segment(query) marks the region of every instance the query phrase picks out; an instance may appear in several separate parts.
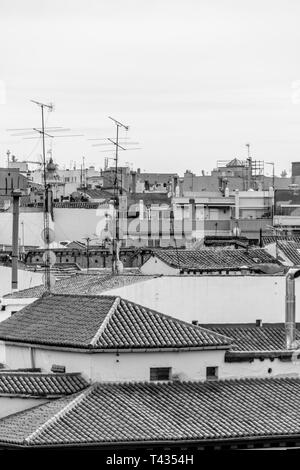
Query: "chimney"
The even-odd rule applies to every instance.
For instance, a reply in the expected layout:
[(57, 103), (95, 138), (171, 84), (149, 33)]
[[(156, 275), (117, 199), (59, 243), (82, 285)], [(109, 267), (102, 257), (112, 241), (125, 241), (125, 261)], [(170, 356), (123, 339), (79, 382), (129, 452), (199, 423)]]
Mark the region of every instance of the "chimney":
[(295, 279), (300, 276), (300, 269), (292, 269), (287, 272), (286, 278), (286, 286), (285, 309), (285, 326), (286, 348), (289, 349), (293, 349), (293, 344), (295, 340), (296, 321), (295, 314), (296, 299), (295, 298)]

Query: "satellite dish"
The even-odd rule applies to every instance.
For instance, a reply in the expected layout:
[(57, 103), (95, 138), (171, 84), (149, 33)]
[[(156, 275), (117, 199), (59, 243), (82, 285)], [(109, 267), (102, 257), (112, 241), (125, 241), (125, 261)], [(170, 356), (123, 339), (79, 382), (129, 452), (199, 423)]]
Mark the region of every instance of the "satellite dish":
[(55, 264), (56, 260), (56, 256), (54, 252), (50, 250), (45, 250), (44, 254), (43, 255), (43, 260), (45, 264), (49, 266), (53, 266)]

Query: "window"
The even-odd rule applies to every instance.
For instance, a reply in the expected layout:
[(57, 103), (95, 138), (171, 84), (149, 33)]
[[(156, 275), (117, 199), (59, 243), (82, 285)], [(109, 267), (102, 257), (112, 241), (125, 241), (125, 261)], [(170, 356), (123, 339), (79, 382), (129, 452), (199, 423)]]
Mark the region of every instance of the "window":
[(218, 378), (218, 367), (207, 367), (206, 370), (206, 379), (209, 380), (217, 380)]
[(161, 368), (150, 368), (150, 381), (166, 381), (171, 379), (171, 368), (169, 367), (163, 367)]

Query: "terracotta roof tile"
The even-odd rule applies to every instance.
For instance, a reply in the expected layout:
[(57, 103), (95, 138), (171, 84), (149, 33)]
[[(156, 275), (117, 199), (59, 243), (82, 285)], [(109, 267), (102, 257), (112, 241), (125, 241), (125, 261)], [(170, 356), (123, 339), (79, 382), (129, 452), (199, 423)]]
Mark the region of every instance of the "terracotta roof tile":
[(31, 446), (35, 446), (99, 444), (148, 441), (153, 442), (186, 441), (191, 440), (204, 444), (212, 440), (223, 441), (237, 439), (300, 435), (300, 378), (285, 378), (227, 380), (210, 382), (129, 383), (111, 384), (95, 384), (85, 391), (72, 397), (64, 398), (2, 419), (0, 429), (0, 442)]
[[(139, 274), (126, 274), (116, 275), (107, 272), (103, 273), (87, 274), (82, 273), (78, 273), (70, 277), (59, 279), (51, 289), (52, 294), (63, 294), (90, 295), (100, 295), (101, 293), (111, 289), (121, 287), (139, 282), (145, 281), (153, 278), (156, 276), (151, 276)], [(4, 298), (40, 298), (46, 291), (44, 285), (39, 285), (33, 287), (9, 294), (5, 295)]]
[(63, 395), (68, 395), (73, 394), (86, 388), (88, 384), (79, 373), (60, 374), (24, 372), (10, 371), (1, 370), (0, 375), (0, 396), (10, 395), (10, 396), (14, 395), (30, 397), (59, 397)]
[(280, 241), (279, 243), (278, 241), (278, 246), (279, 250), (283, 252), (283, 253), (293, 265), (300, 265), (300, 242), (290, 241)]
[[(231, 351), (281, 351), (286, 350), (285, 341), (285, 327), (284, 323), (279, 323), (277, 324), (262, 324), (262, 326), (257, 326), (254, 324), (203, 324), (201, 326), (222, 335), (228, 336), (234, 340), (231, 347)], [(300, 340), (300, 330), (296, 329), (296, 340)]]
[[(84, 348), (149, 348), (216, 347), (227, 347), (231, 343), (230, 339), (197, 326), (173, 318), (131, 302), (112, 296), (92, 296), (58, 295), (50, 294), (39, 299), (0, 323), (0, 339), (7, 341), (13, 341), (40, 344), (57, 345)], [(99, 338), (95, 341), (95, 335)]]
[(182, 269), (218, 269), (239, 268), (245, 265), (249, 267), (262, 263), (274, 263), (279, 264), (276, 260), (263, 249), (251, 249), (247, 250), (243, 249), (220, 249), (222, 250), (208, 249), (197, 250), (181, 249), (177, 250), (173, 249), (159, 249), (153, 250), (153, 254), (170, 266)]

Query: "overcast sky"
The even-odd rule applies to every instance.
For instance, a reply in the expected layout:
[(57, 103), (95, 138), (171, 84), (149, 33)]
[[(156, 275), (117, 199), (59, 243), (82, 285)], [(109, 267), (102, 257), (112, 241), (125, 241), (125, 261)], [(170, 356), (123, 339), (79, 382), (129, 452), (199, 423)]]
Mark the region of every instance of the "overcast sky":
[(58, 164), (68, 166), (75, 160), (79, 166), (84, 155), (88, 164), (103, 167), (104, 156), (111, 156), (92, 146), (88, 138), (114, 137), (114, 127), (107, 117), (112, 116), (130, 126), (129, 137), (139, 143), (140, 150), (121, 152), (121, 163), (131, 162), (135, 168), (149, 171), (184, 172), (187, 168), (199, 174), (203, 168), (207, 172), (220, 160), (246, 157), (246, 143), (250, 142), (252, 155), (255, 159), (275, 162), (277, 174), (285, 168), (289, 171), (291, 161), (300, 161), (300, 0), (25, 0), (0, 0), (0, 165), (4, 165), (8, 148), (20, 159), (38, 160), (41, 149), (39, 143), (10, 136), (6, 129), (36, 126), (40, 125), (40, 111), (29, 99), (55, 103), (55, 111), (47, 116), (49, 126), (64, 126), (85, 137), (53, 140), (53, 157)]

